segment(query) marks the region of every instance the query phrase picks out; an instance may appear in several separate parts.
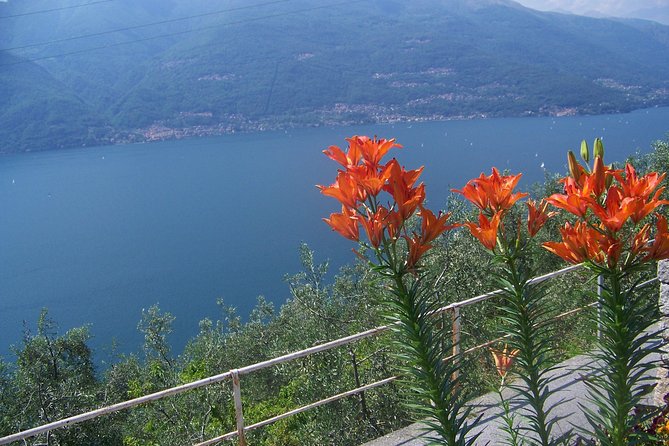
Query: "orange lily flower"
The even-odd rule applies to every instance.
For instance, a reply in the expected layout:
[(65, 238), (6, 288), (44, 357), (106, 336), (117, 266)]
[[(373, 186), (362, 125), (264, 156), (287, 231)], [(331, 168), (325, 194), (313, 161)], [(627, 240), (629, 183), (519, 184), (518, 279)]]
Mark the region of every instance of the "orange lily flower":
[[(614, 171), (605, 166), (601, 157), (596, 157), (594, 162), (593, 171), (589, 174), (575, 159), (570, 151), (570, 171), (572, 175), (561, 180), (564, 185), (564, 194), (552, 194), (547, 200), (551, 204), (556, 207), (563, 209), (581, 218), (585, 218), (588, 208), (594, 206), (597, 200), (606, 190), (607, 186), (613, 178)], [(572, 158), (575, 165), (572, 167)]]
[(461, 189), (451, 189), (452, 192), (460, 193), (468, 200), (483, 211), (488, 210), (489, 202), (487, 195), (484, 190), (479, 184), (479, 181), (485, 181), (486, 176), (482, 173), (477, 179), (473, 179), (467, 182), (467, 184)]
[(424, 185), (422, 183), (416, 187), (413, 186), (422, 172), (423, 168), (407, 171), (394, 159), (388, 163), (389, 175), (388, 182), (383, 189), (391, 194), (396, 204), (396, 209), (404, 220), (408, 219), (415, 211), (418, 207), (424, 201), (425, 195)]
[(587, 191), (583, 191), (572, 177), (568, 177), (563, 180), (565, 194), (554, 194), (547, 198), (546, 201), (557, 208), (563, 209), (579, 217), (584, 218), (587, 212), (588, 207), (590, 206), (593, 200), (592, 199)]
[(382, 206), (379, 206), (375, 213), (371, 213), (368, 209), (367, 213), (367, 217), (360, 217), (359, 220), (368, 238), (370, 243), (374, 248), (378, 248), (383, 241), (383, 237), (386, 226), (386, 222), (388, 214), (388, 210)]
[(502, 214), (499, 212), (494, 214), (492, 218), (489, 221), (482, 212), (479, 215), (479, 224), (471, 222), (465, 222), (464, 225), (468, 227), (472, 235), (478, 239), (483, 245), (486, 248), (494, 252), (497, 240), (498, 229), (501, 219)]
[(607, 237), (596, 230), (590, 227), (584, 222), (578, 221), (573, 226), (568, 222), (560, 230), (563, 242), (547, 242), (543, 244), (544, 248), (552, 252), (570, 263), (577, 264), (589, 260), (593, 261), (600, 264), (605, 260), (602, 250), (602, 245)]
[(636, 224), (645, 218), (658, 207), (665, 204), (669, 204), (669, 201), (659, 199), (662, 189), (658, 190), (653, 198), (647, 201), (643, 197), (633, 196), (624, 196), (624, 191), (617, 187), (610, 187), (604, 206), (597, 203), (592, 204), (592, 209), (609, 231), (616, 232), (620, 230), (628, 218)]
[(424, 169), (424, 165), (417, 169), (408, 171), (397, 162), (398, 161), (394, 158), (388, 162), (384, 169), (388, 171), (387, 175), (389, 182), (384, 188), (389, 194), (394, 195), (395, 188), (402, 189), (412, 189)]
[(367, 197), (365, 190), (359, 187), (358, 183), (351, 175), (346, 172), (339, 171), (335, 182), (330, 186), (317, 186), (321, 191), (322, 194), (333, 197), (342, 203), (343, 205), (354, 209), (358, 207), (358, 203), (364, 201)]
[(608, 169), (604, 164), (602, 156), (595, 157), (592, 172), (587, 172), (585, 168), (577, 161), (573, 152), (568, 151), (568, 164), (572, 182), (576, 188), (584, 190), (582, 196), (588, 196), (593, 195), (598, 198), (603, 194), (607, 186), (607, 181), (610, 181), (613, 170)]
[(656, 228), (655, 239), (651, 246), (646, 249), (647, 255), (643, 258), (646, 260), (660, 260), (669, 258), (669, 234), (667, 221), (665, 217), (658, 214)]
[(492, 174), (487, 179), (487, 181), (481, 182), (481, 186), (485, 191), (488, 197), (489, 202), (489, 206), (493, 212), (505, 211), (511, 208), (516, 201), (528, 195), (527, 193), (512, 193), (523, 174), (504, 176), (500, 175), (496, 168), (492, 168)]
[(660, 200), (659, 197), (665, 188), (659, 188), (656, 192), (652, 199), (647, 201), (641, 197), (634, 197), (634, 200), (639, 203), (635, 211), (631, 216), (632, 220), (637, 223), (642, 220), (651, 213), (658, 207), (662, 205), (669, 204), (669, 201), (665, 200)]
[(421, 183), (418, 187), (404, 191), (396, 197), (397, 210), (404, 220), (408, 219), (413, 214), (420, 204), (424, 203), (425, 195), (425, 186)]
[(451, 214), (447, 213), (443, 214), (440, 211), (437, 217), (433, 212), (425, 208), (421, 205), (419, 205), (420, 209), (420, 216), (422, 217), (421, 228), (421, 243), (426, 244), (430, 243), (434, 240), (441, 234), (446, 231), (454, 228), (460, 226), (456, 224), (448, 225), (446, 223)]
[(415, 234), (411, 237), (405, 236), (409, 252), (406, 264), (408, 270), (413, 270), (422, 256), (432, 247), (431, 242), (437, 238), (441, 233), (460, 225), (447, 225), (446, 222), (450, 215), (449, 213), (445, 214), (440, 213), (436, 217), (433, 212), (420, 205), (420, 214), (422, 218), (420, 234)]
[(634, 237), (631, 244), (630, 253), (635, 257), (645, 250), (646, 250), (648, 243), (650, 239), (650, 224), (645, 224)]
[(424, 168), (407, 171), (403, 168), (393, 159), (390, 169), (390, 177), (384, 189), (391, 194), (396, 204), (396, 209), (404, 220), (408, 219), (425, 199), (425, 185), (422, 183), (415, 187), (413, 185)]
[(367, 165), (349, 167), (348, 172), (351, 176), (366, 193), (369, 196), (376, 196), (380, 193), (387, 181), (390, 174), (390, 170), (388, 167), (381, 169), (374, 168)]
[(611, 233), (615, 233), (621, 230), (627, 220), (634, 214), (638, 212), (641, 202), (630, 197), (623, 198), (621, 190), (616, 187), (610, 187), (608, 191), (604, 205), (598, 203), (593, 201), (590, 206), (593, 212), (601, 221), (603, 226)]
[(547, 201), (555, 206), (566, 210), (579, 217), (581, 221), (572, 226), (568, 223), (561, 229), (562, 241), (543, 243), (545, 248), (571, 263), (578, 263), (586, 261), (611, 269), (617, 268), (623, 253), (627, 255), (623, 268), (631, 262), (642, 262), (655, 259), (669, 258), (669, 241), (666, 219), (658, 216), (656, 240), (649, 246), (651, 230), (647, 224), (640, 228), (633, 237), (618, 237), (629, 220), (633, 221), (630, 227), (638, 225), (649, 215), (662, 205), (669, 204), (669, 200), (661, 200), (660, 196), (665, 189), (660, 186), (667, 174), (652, 173), (639, 177), (632, 165), (627, 164), (624, 170), (618, 170), (605, 166), (600, 156), (596, 157), (592, 172), (588, 173), (579, 165), (575, 164), (575, 158), (572, 153), (569, 157), (571, 176), (561, 180), (564, 184), (564, 194), (553, 194)]
[[(424, 166), (422, 166), (417, 169), (407, 171), (404, 167), (401, 166), (397, 160), (394, 158), (388, 162), (386, 169), (389, 169), (389, 176), (391, 183), (396, 183), (400, 184), (405, 188), (412, 188), (422, 173)], [(385, 189), (392, 194), (392, 187), (390, 186)]]
[(553, 211), (547, 212), (548, 203), (544, 200), (541, 201), (537, 207), (535, 200), (528, 200), (526, 204), (528, 208), (528, 219), (527, 226), (530, 237), (534, 237), (538, 233), (549, 218), (553, 217), (557, 213)]
[(408, 250), (408, 254), (406, 262), (406, 266), (409, 271), (414, 271), (421, 257), (433, 246), (427, 243), (424, 243), (418, 235), (414, 234), (413, 237), (404, 236), (407, 242)]
[(601, 251), (605, 254), (607, 266), (610, 268), (615, 268), (621, 256), (623, 249), (623, 243), (618, 239), (610, 236), (606, 236), (601, 239), (600, 243)]
[(356, 144), (349, 144), (349, 147), (347, 153), (345, 153), (337, 146), (331, 146), (327, 149), (323, 151), (325, 155), (342, 165), (344, 168), (349, 169), (350, 167), (358, 165), (361, 158), (361, 154)]
[(392, 210), (388, 212), (386, 219), (386, 226), (388, 233), (388, 237), (393, 240), (396, 240), (399, 236), (404, 224), (405, 220), (403, 220), (399, 212)]
[(502, 378), (505, 378), (512, 366), (514, 359), (518, 355), (519, 351), (517, 348), (509, 352), (508, 347), (505, 343), (503, 350), (496, 349), (492, 348), (490, 350), (494, 360), (497, 371)]
[(346, 238), (356, 242), (359, 241), (359, 235), (358, 218), (355, 211), (345, 206), (342, 206), (342, 213), (332, 213), (329, 219), (324, 218), (323, 220), (334, 230)]
[(479, 177), (469, 181), (462, 190), (453, 189), (452, 191), (462, 194), (464, 197), (473, 203), (483, 211), (490, 210), (492, 213), (503, 212), (511, 208), (516, 201), (528, 195), (525, 193), (513, 193), (513, 190), (523, 174), (502, 176), (497, 169), (493, 167), (492, 172), (490, 176), (486, 176), (482, 173)]
[[(625, 168), (625, 178), (622, 177), (621, 172), (623, 171), (617, 171), (613, 174), (619, 182), (625, 196), (630, 197), (640, 197), (647, 200), (660, 185), (666, 176), (666, 173), (660, 174), (653, 172), (639, 178), (633, 166), (628, 163)], [(654, 199), (659, 197), (659, 193), (656, 193)], [(662, 188), (659, 192), (664, 189)]]
[(385, 140), (387, 139), (371, 139), (366, 136), (354, 136), (354, 137), (347, 139), (351, 147), (356, 146), (356, 150), (360, 153), (365, 163), (374, 168), (378, 166), (381, 160), (390, 149), (395, 147), (400, 148), (403, 146), (395, 143), (395, 139)]

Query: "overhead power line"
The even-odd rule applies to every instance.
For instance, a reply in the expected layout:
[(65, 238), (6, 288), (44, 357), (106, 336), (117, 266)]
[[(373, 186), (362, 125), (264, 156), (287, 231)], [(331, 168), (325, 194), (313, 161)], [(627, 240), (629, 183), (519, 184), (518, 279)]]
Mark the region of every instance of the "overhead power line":
[(98, 0), (87, 3), (67, 6), (49, 9), (39, 10), (22, 13), (9, 15), (5, 16), (0, 16), (0, 19), (4, 19), (11, 18), (27, 16), (58, 11), (84, 7), (97, 4), (111, 2), (116, 0)]
[(112, 43), (73, 51), (35, 58), (26, 59), (6, 64), (0, 64), (0, 67), (10, 66), (50, 59), (80, 54), (110, 48), (122, 46), (154, 40), (199, 32), (205, 30), (260, 21), (267, 19), (280, 17), (303, 13), (321, 9), (328, 9), (333, 7), (365, 2), (370, 0), (350, 0), (341, 2), (318, 6), (290, 11), (234, 21), (187, 30), (171, 33), (162, 34), (149, 37), (121, 42)]
[[(36, 47), (95, 37), (150, 27), (155, 26), (183, 21), (237, 11), (273, 5), (276, 4), (289, 2), (294, 0), (272, 0), (274, 1), (243, 6), (205, 13), (189, 16), (165, 20), (127, 27), (104, 31), (88, 34), (63, 38), (42, 42), (29, 44), (7, 48), (0, 49), (0, 51), (10, 51), (21, 50)], [(112, 0), (104, 0), (107, 1), (114, 1)]]

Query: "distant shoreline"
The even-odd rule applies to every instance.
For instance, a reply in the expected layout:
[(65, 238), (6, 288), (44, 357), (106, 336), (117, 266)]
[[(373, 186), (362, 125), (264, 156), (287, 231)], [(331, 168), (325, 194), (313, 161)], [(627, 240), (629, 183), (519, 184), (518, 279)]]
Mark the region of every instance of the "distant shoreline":
[[(562, 117), (619, 115), (641, 110), (669, 107), (669, 104), (659, 104), (647, 107), (624, 110), (593, 112), (572, 107), (550, 108), (538, 111), (529, 111), (519, 114), (511, 114), (478, 112), (469, 114), (449, 115), (405, 115), (398, 113), (390, 113), (382, 107), (368, 106), (358, 106), (352, 108), (339, 104), (319, 121), (311, 123), (298, 123), (277, 119), (253, 120), (238, 116), (233, 116), (227, 121), (209, 125), (171, 126), (166, 123), (157, 122), (147, 127), (126, 131), (116, 131), (109, 129), (110, 136), (95, 139), (79, 145), (69, 145), (65, 143), (39, 150), (28, 149), (17, 151), (4, 151), (0, 149), (0, 155), (43, 152), (78, 148), (112, 146), (128, 144), (136, 144), (241, 134), (327, 127), (341, 127), (361, 125), (393, 124), (428, 122), (465, 121), (481, 119), (549, 117), (561, 118)], [(353, 119), (346, 116), (365, 110), (365, 117)], [(377, 109), (384, 112), (370, 113)]]
[[(135, 130), (129, 139), (118, 143), (152, 142), (184, 139), (186, 138), (220, 136), (242, 133), (249, 133), (307, 128), (406, 123), (455, 121), (496, 118), (551, 117), (579, 116), (577, 115), (589, 116), (603, 114), (619, 114), (626, 113), (636, 110), (619, 111), (612, 113), (597, 113), (579, 112), (576, 108), (572, 107), (553, 108), (537, 112), (529, 111), (522, 114), (498, 114), (483, 112), (453, 115), (408, 115), (390, 112), (387, 107), (368, 105), (349, 106), (345, 104), (336, 104), (332, 110), (327, 110), (318, 122), (297, 124), (289, 121), (284, 122), (275, 119), (254, 121), (237, 118), (232, 121), (209, 125), (199, 125), (182, 127), (170, 126), (163, 123), (155, 123), (148, 127)], [(347, 114), (351, 115), (357, 113), (364, 113), (365, 117), (357, 119), (347, 118)]]

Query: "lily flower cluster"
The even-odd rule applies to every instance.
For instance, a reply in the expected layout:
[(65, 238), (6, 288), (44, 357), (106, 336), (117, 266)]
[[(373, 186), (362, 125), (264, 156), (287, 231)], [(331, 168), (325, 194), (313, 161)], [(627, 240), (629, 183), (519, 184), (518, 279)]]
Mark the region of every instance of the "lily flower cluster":
[(567, 222), (561, 229), (562, 242), (546, 242), (543, 247), (569, 262), (575, 264), (584, 262), (612, 269), (631, 267), (648, 261), (669, 258), (669, 235), (667, 221), (662, 215), (656, 214), (655, 240), (650, 244), (651, 234), (650, 224), (640, 224), (659, 207), (669, 202), (659, 198), (665, 187), (660, 186), (666, 174), (652, 173), (639, 177), (632, 165), (627, 164), (623, 170), (604, 165), (602, 156), (596, 156), (591, 172), (577, 162), (573, 153), (569, 152), (569, 162), (570, 176), (563, 179), (564, 193), (551, 195), (547, 200), (553, 206), (563, 209), (577, 217), (574, 223)]
[[(514, 417), (510, 411), (510, 407), (501, 392), (508, 372), (515, 358), (519, 358), (520, 378), (523, 382), (524, 390), (518, 395), (526, 405), (526, 416), (541, 446), (551, 445), (551, 431), (553, 424), (547, 421), (552, 408), (547, 406), (545, 396), (549, 391), (550, 380), (545, 377), (547, 363), (551, 360), (552, 344), (545, 326), (540, 324), (545, 315), (540, 309), (545, 308), (543, 299), (546, 295), (527, 279), (533, 275), (529, 265), (521, 260), (527, 256), (530, 240), (537, 234), (554, 213), (548, 211), (548, 203), (527, 200), (527, 238), (522, 230), (523, 218), (511, 212), (513, 206), (529, 194), (514, 191), (522, 175), (503, 175), (494, 167), (490, 175), (483, 174), (469, 181), (462, 189), (452, 191), (461, 194), (479, 209), (478, 222), (464, 222), (470, 231), (495, 258), (496, 276), (501, 287), (501, 300), (498, 307), (502, 314), (500, 328), (505, 337), (509, 338), (511, 350), (505, 345), (503, 350), (492, 350), (497, 370), (501, 377), (500, 398), (504, 411), (505, 430), (509, 436), (508, 444), (518, 444), (518, 429), (514, 424)], [(514, 222), (504, 228), (510, 221)]]
[[(432, 243), (439, 235), (456, 226), (445, 224), (450, 214), (434, 213), (422, 205), (425, 199), (425, 187), (423, 183), (416, 185), (423, 169), (407, 170), (394, 158), (382, 165), (382, 159), (391, 148), (402, 148), (393, 140), (371, 138), (364, 136), (354, 136), (347, 139), (349, 144), (346, 152), (334, 145), (324, 150), (324, 154), (342, 166), (338, 171), (336, 180), (331, 186), (317, 186), (323, 194), (337, 199), (342, 204), (341, 213), (333, 213), (324, 220), (333, 230), (352, 241), (361, 242), (361, 227), (366, 236), (369, 244), (378, 253), (382, 252), (390, 253), (398, 240), (405, 239), (408, 249), (408, 255), (403, 266), (406, 271), (415, 271), (422, 256), (432, 247)], [(406, 222), (416, 213), (421, 217), (420, 231), (409, 233)], [(390, 199), (384, 202), (384, 195)]]
[[(493, 167), (491, 175), (487, 176), (482, 173), (479, 177), (471, 180), (461, 189), (453, 189), (452, 191), (461, 194), (479, 209), (478, 224), (474, 222), (465, 222), (464, 224), (477, 239), (489, 250), (494, 252), (498, 243), (498, 234), (503, 228), (503, 218), (517, 201), (527, 196), (527, 193), (512, 192), (523, 174), (511, 175), (501, 175), (497, 169)], [(531, 237), (535, 236), (547, 221), (554, 213), (547, 211), (547, 203), (543, 200), (538, 204), (532, 200), (527, 200), (528, 212), (527, 228)]]

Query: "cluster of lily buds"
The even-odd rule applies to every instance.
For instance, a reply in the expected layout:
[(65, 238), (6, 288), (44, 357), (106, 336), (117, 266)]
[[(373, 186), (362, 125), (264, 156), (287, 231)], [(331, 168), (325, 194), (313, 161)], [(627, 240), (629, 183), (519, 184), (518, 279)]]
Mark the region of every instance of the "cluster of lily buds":
[[(497, 169), (493, 167), (491, 175), (487, 176), (483, 173), (478, 177), (471, 180), (460, 190), (455, 189), (451, 191), (461, 194), (479, 209), (478, 222), (469, 222), (463, 223), (477, 239), (489, 250), (494, 251), (504, 215), (510, 210), (517, 201), (529, 195), (525, 193), (513, 192), (523, 174), (511, 175), (501, 175)], [(547, 203), (543, 201), (538, 204), (531, 200), (527, 200), (528, 212), (527, 228), (531, 237), (535, 236), (547, 221), (554, 213), (547, 211)]]
[[(449, 214), (434, 214), (423, 206), (425, 198), (425, 187), (423, 183), (416, 184), (424, 167), (413, 170), (407, 170), (394, 158), (382, 165), (382, 160), (390, 149), (402, 147), (392, 139), (388, 140), (358, 136), (354, 136), (347, 139), (349, 148), (345, 151), (335, 145), (330, 147), (323, 153), (341, 165), (334, 183), (329, 186), (317, 186), (324, 195), (333, 197), (341, 203), (342, 209), (340, 213), (334, 213), (323, 220), (335, 231), (349, 239), (357, 242), (361, 241), (361, 227), (370, 246), (377, 250), (385, 248), (401, 239), (406, 241), (409, 253), (405, 265), (408, 270), (414, 270), (421, 257), (431, 248), (433, 242), (441, 233), (455, 226), (446, 224)], [(407, 220), (417, 213), (421, 218), (421, 228), (419, 233), (408, 233), (406, 227)], [(384, 202), (383, 193), (389, 199)]]
[(565, 192), (551, 196), (546, 200), (555, 207), (563, 209), (577, 217), (577, 223), (568, 223), (561, 229), (562, 241), (545, 243), (544, 247), (570, 263), (590, 262), (603, 267), (616, 268), (624, 258), (624, 264), (669, 258), (669, 237), (666, 219), (660, 215), (655, 216), (657, 220), (654, 243), (650, 244), (650, 226), (640, 224), (659, 207), (669, 202), (660, 198), (664, 189), (661, 184), (666, 174), (650, 173), (640, 177), (630, 163), (622, 170), (603, 164), (603, 144), (597, 139), (594, 146), (594, 158), (592, 170), (588, 168), (589, 150), (584, 141), (581, 146), (581, 155), (586, 165), (581, 165), (570, 150), (568, 157), (570, 175), (562, 180)]

